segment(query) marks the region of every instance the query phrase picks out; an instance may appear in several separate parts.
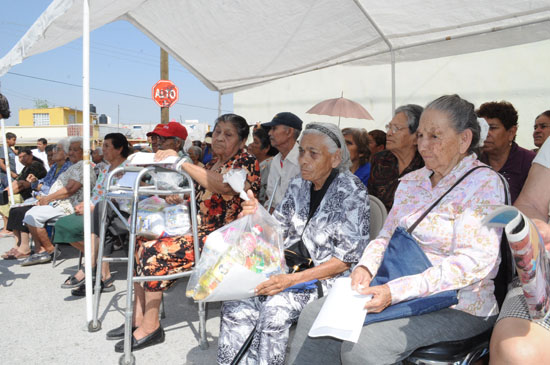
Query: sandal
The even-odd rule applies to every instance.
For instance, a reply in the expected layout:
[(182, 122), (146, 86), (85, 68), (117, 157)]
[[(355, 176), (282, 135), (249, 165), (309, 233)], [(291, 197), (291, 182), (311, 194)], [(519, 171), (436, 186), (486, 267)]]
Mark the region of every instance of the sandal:
[[(110, 278), (104, 281), (101, 281), (101, 293), (105, 293), (112, 292), (116, 290), (114, 283), (113, 285), (114, 279), (113, 275)], [(74, 296), (82, 297), (86, 295), (85, 290), (86, 292), (86, 288), (85, 283), (82, 283), (81, 285), (71, 291), (71, 294)], [(95, 281), (94, 284), (95, 286)], [(94, 290), (95, 292), (95, 287)]]
[(4, 258), (6, 260), (14, 260), (23, 259), (28, 257), (32, 254), (30, 252), (25, 254), (26, 253), (20, 253), (17, 249), (16, 252), (13, 254), (6, 255)]
[(75, 279), (77, 278), (73, 275), (70, 275), (61, 286), (61, 288), (68, 289), (70, 289), (75, 288), (79, 286), (84, 282), (85, 278), (84, 276), (81, 280)]
[(18, 248), (16, 247), (14, 247), (4, 253), (1, 257), (4, 259), (7, 259), (7, 257), (15, 255), (18, 251)]

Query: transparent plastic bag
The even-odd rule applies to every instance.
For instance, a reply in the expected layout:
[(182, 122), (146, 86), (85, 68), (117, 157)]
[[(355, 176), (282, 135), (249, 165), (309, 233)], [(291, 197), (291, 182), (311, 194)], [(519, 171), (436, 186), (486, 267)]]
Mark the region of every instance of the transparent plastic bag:
[(190, 218), (188, 204), (184, 203), (176, 205), (168, 205), (165, 200), (157, 196), (152, 196), (143, 200), (138, 203), (137, 222), (136, 231), (138, 235), (143, 236), (149, 239), (154, 239), (163, 237), (178, 236), (184, 235), (190, 231)]
[(214, 301), (243, 299), (254, 296), (254, 288), (260, 283), (268, 279), (271, 275), (286, 273), (286, 267), (284, 257), (283, 242), (280, 224), (259, 204), (255, 213), (236, 220), (211, 233), (206, 240), (199, 262), (189, 280), (186, 295), (196, 300)]

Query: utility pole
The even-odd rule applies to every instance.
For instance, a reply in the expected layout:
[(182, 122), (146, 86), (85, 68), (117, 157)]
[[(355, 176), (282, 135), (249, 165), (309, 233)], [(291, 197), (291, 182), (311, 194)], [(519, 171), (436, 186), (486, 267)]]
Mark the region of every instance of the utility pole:
[[(169, 61), (168, 54), (165, 50), (161, 48), (160, 51), (160, 79), (163, 80), (169, 80)], [(161, 107), (161, 123), (165, 124), (169, 122), (169, 108), (167, 107)]]
[(118, 130), (116, 131), (120, 132), (120, 106), (118, 103), (117, 108), (117, 114)]

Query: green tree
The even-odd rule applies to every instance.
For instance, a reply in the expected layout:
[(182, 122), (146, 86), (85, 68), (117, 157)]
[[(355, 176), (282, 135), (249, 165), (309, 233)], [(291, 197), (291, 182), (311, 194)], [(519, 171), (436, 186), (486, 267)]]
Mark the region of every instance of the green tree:
[(34, 99), (35, 108), (38, 109), (50, 108), (49, 103), (46, 99), (45, 99)]

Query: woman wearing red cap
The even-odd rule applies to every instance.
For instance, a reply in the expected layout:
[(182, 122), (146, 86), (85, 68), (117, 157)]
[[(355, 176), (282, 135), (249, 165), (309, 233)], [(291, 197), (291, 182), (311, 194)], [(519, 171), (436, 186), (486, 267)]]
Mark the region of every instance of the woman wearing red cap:
[[(241, 210), (242, 200), (230, 186), (223, 182), (223, 175), (233, 169), (243, 169), (247, 171), (245, 189), (251, 189), (257, 197), (260, 185), (259, 165), (256, 159), (246, 151), (245, 145), (249, 132), (249, 125), (243, 117), (233, 114), (224, 114), (216, 120), (212, 140), (213, 159), (203, 168), (188, 162), (183, 162), (181, 166), (195, 181), (196, 199), (199, 218), (198, 236), (201, 248), (209, 233), (236, 219)], [(192, 235), (187, 236), (169, 237), (143, 243), (139, 249), (139, 257), (136, 262), (138, 275), (167, 275), (191, 269), (194, 261), (193, 242)], [(132, 349), (135, 351), (164, 341), (164, 332), (159, 321), (159, 309), (163, 291), (172, 285), (174, 281), (153, 281), (134, 284), (135, 295), (134, 308)], [(124, 324), (106, 334), (108, 339), (122, 339), (124, 335)], [(161, 129), (155, 128), (154, 133), (167, 139), (174, 136), (167, 136), (168, 130), (175, 131), (175, 127), (171, 127), (170, 123)], [(178, 154), (174, 150), (166, 149), (157, 152), (155, 158), (161, 160)], [(183, 203), (179, 196), (166, 197), (167, 202), (174, 204)], [(124, 340), (115, 345), (115, 351), (123, 352)]]

